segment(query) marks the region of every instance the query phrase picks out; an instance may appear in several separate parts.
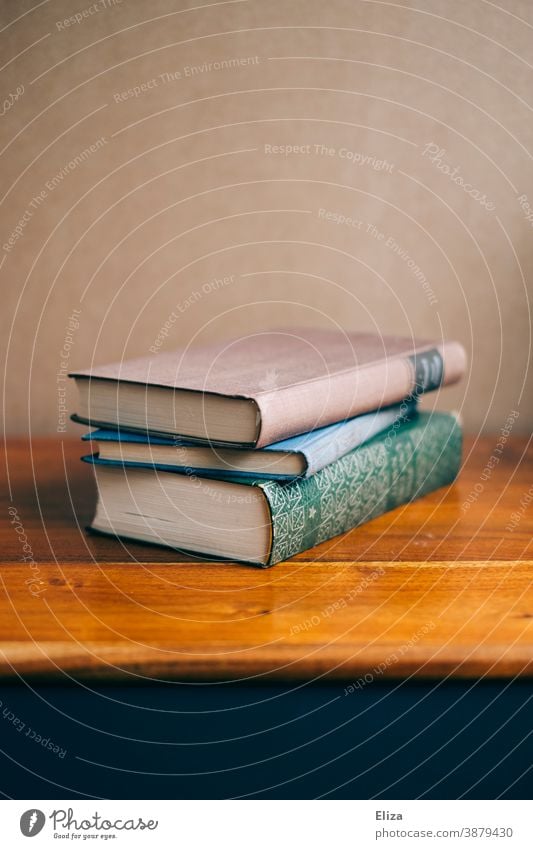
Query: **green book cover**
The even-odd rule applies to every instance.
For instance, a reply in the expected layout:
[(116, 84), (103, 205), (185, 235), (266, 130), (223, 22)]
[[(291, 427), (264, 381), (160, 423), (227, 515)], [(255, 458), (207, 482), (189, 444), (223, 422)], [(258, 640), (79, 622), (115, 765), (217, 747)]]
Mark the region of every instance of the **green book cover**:
[(277, 563), (455, 480), (461, 462), (462, 434), (460, 423), (454, 415), (433, 412), (419, 414), (415, 419), (383, 433), (326, 467), (310, 478), (284, 483), (273, 481), (255, 482), (263, 491), (269, 503), (272, 519), (272, 544), (267, 567)]

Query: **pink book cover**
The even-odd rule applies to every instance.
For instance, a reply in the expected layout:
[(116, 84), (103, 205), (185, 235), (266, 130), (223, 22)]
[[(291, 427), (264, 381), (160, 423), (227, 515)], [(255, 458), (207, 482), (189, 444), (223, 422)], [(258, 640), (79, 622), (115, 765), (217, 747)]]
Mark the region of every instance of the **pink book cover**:
[(258, 407), (258, 431), (254, 445), (258, 447), (382, 407), (459, 380), (465, 371), (466, 359), (463, 347), (457, 342), (436, 342), (375, 334), (306, 328), (295, 330), (270, 330), (200, 347), (195, 346), (75, 372), (70, 376), (105, 379), (252, 399)]

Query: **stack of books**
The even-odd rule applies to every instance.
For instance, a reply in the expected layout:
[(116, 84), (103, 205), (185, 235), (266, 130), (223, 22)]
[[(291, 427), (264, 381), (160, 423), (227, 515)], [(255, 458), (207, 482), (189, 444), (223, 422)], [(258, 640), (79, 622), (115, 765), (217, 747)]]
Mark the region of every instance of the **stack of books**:
[(456, 414), (417, 411), (420, 395), (459, 380), (465, 371), (465, 353), (459, 342), (424, 342), (394, 336), (302, 329), (264, 332), (203, 347), (192, 347), (72, 373), (79, 390), (79, 409), (72, 419), (98, 428), (85, 436), (93, 451), (82, 459), (94, 465), (99, 501), (91, 528), (95, 531), (219, 558), (243, 561), (267, 567), (453, 481), (461, 463), (461, 425)]

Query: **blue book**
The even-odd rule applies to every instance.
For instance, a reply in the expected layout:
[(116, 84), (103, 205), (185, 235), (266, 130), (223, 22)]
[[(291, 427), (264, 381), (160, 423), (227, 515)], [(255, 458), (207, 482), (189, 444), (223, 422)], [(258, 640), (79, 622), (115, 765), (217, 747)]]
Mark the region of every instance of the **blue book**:
[(100, 429), (84, 435), (82, 439), (91, 442), (101, 464), (157, 468), (211, 477), (242, 477), (259, 479), (290, 479), (298, 477), (308, 478), (375, 436), (390, 429), (393, 434), (403, 421), (416, 415), (416, 402), (405, 402), (378, 411), (362, 415), (272, 444), (259, 449), (205, 445), (172, 438), (119, 430)]
[(454, 414), (422, 413), (395, 429), (394, 435), (387, 430), (332, 463), (310, 478), (285, 481), (243, 478), (229, 481), (225, 475), (215, 479), (150, 468), (136, 468), (91, 458), (99, 495), (91, 530), (118, 538), (133, 539), (199, 555), (254, 563), (264, 567), (270, 566), (426, 494), (454, 480), (461, 463), (461, 426)]

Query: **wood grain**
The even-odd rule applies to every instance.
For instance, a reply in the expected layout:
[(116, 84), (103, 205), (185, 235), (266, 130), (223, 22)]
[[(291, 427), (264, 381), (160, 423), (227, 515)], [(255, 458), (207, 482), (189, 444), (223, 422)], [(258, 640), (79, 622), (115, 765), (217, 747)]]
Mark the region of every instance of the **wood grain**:
[[(533, 673), (533, 547), (533, 504), (526, 498), (533, 481), (532, 454), (524, 440), (509, 439), (501, 461), (488, 476), (484, 470), (498, 437), (489, 437), (466, 445), (464, 468), (458, 483), (268, 570), (228, 563), (206, 563), (157, 547), (120, 543), (86, 534), (83, 528), (91, 517), (95, 495), (91, 469), (79, 462), (80, 442), (55, 440), (9, 441), (5, 447), (8, 484), (2, 488), (4, 521), (0, 536), (2, 590), (0, 594), (0, 675), (91, 676), (102, 678), (259, 681), (269, 678), (312, 680), (326, 676), (344, 680), (349, 689), (386, 677), (513, 676)], [(32, 554), (22, 563), (21, 526)], [(14, 509), (19, 523), (18, 535), (11, 523)]]

